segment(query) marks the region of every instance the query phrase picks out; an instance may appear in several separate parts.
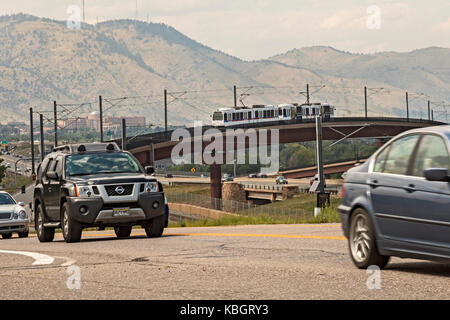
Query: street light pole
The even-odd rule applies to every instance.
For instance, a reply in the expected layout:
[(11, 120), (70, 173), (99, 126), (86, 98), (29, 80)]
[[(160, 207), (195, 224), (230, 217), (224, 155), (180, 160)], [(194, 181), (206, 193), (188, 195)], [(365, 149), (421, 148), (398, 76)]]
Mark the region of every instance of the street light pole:
[(41, 163), (44, 159), (45, 155), (45, 145), (44, 138), (43, 121), (43, 116), (44, 115), (40, 114), (40, 137), (41, 155)]
[(57, 103), (58, 102), (54, 101), (54, 147), (57, 147), (58, 143), (57, 130)]
[(33, 120), (33, 108), (30, 108), (30, 134), (31, 152), (32, 170), (32, 175), (36, 174), (35, 173), (35, 162), (34, 157), (35, 159), (34, 144), (34, 130), (33, 125), (34, 127)]
[(126, 121), (124, 117), (122, 120), (122, 150), (126, 151)]

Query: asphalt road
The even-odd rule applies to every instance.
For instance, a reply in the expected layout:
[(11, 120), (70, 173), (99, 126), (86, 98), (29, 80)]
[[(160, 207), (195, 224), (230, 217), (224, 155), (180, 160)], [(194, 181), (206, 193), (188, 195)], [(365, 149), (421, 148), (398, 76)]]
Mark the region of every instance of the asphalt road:
[(348, 255), (346, 242), (338, 224), (322, 225), (276, 225), (166, 229), (164, 237), (156, 239), (146, 239), (143, 230), (135, 230), (130, 239), (117, 239), (112, 231), (101, 231), (84, 232), (82, 242), (73, 244), (63, 242), (61, 235), (57, 235), (54, 242), (42, 244), (35, 238), (0, 240), (0, 299), (233, 299), (449, 299), (450, 287), (450, 264), (439, 264), (431, 262), (394, 258), (385, 270), (381, 271), (379, 284), (381, 289), (369, 289), (367, 285), (370, 274), (353, 266)]

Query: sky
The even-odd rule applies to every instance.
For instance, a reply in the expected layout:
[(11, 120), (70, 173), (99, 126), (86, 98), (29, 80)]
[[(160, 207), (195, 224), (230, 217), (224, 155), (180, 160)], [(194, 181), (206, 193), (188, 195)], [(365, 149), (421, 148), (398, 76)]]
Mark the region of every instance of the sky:
[[(297, 48), (318, 45), (330, 46), (340, 50), (358, 53), (371, 53), (383, 51), (397, 51), (404, 52), (431, 46), (450, 47), (450, 0), (411, 0), (407, 1), (381, 0), (211, 0), (85, 0), (85, 12), (86, 22), (93, 23), (109, 20), (129, 18), (158, 23), (168, 24), (189, 37), (206, 45), (246, 60), (255, 60), (267, 58)], [(66, 20), (72, 15), (66, 11), (72, 4), (81, 7), (83, 0), (0, 0), (0, 15), (19, 13), (20, 12), (60, 20)]]

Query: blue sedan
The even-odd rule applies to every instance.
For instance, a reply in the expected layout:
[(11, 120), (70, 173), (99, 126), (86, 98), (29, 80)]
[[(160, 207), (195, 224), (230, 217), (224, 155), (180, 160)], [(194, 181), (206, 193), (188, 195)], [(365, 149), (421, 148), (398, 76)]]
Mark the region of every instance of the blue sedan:
[(348, 240), (350, 255), (355, 265), (360, 268), (366, 268), (372, 265), (382, 268), (386, 266), (391, 256), (449, 262), (450, 256), (450, 125), (410, 130), (398, 135), (382, 147), (362, 165), (352, 168), (346, 173), (342, 193), (342, 204), (338, 209), (344, 233)]

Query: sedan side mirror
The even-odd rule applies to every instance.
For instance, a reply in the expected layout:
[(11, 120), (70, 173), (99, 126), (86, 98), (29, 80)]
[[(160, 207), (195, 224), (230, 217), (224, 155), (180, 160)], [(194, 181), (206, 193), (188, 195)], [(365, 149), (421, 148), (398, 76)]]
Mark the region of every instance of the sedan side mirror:
[(146, 166), (145, 169), (145, 173), (148, 175), (150, 175), (154, 173), (155, 171), (153, 167), (154, 166)]
[(25, 206), (24, 202), (18, 202), (18, 205), (24, 207)]
[(450, 178), (448, 169), (444, 168), (431, 168), (424, 170), (424, 174), (425, 178), (429, 181), (449, 181), (450, 183)]
[(49, 171), (46, 173), (46, 177), (49, 179), (54, 180), (58, 180), (58, 176), (57, 172), (53, 171)]

